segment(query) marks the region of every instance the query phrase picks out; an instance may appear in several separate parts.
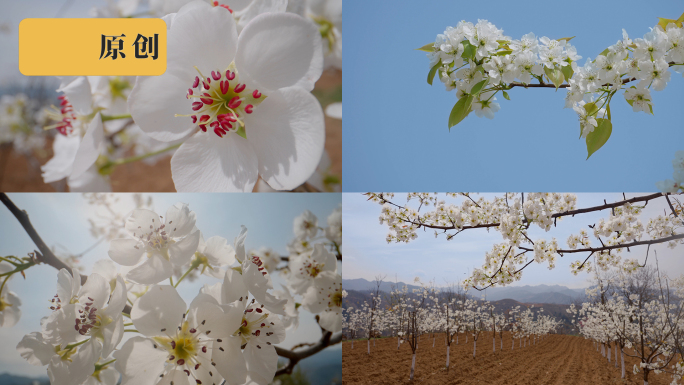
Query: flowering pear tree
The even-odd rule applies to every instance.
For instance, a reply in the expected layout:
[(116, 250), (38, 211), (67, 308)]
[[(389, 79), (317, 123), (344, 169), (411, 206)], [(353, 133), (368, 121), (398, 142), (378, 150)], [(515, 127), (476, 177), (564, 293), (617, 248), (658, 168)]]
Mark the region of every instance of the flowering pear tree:
[[(341, 258), (341, 210), (337, 209), (328, 217), (328, 227), (319, 227), (317, 218), (307, 211), (294, 220), (294, 237), (287, 247), (289, 256), (281, 256), (270, 249), (246, 250), (245, 243), (248, 231), (244, 226), (232, 243), (218, 235), (205, 240), (197, 226), (197, 214), (185, 203), (174, 204), (162, 215), (148, 208), (136, 208), (123, 218), (118, 231), (99, 231), (104, 222), (90, 224), (109, 241), (109, 258), (96, 262), (92, 273), (86, 276), (57, 257), (44, 242), (29, 220), (27, 212), (20, 209), (3, 193), (0, 199), (18, 221), (39, 249), (25, 257), (8, 256), (0, 258), (0, 327), (12, 327), (21, 317), (19, 294), (10, 291), (9, 279), (41, 263), (55, 267), (58, 275), (56, 293), (50, 300), (48, 312), (36, 331), (26, 335), (16, 347), (18, 353), (32, 365), (45, 366), (52, 385), (105, 384), (141, 384), (269, 384), (280, 374), (290, 374), (299, 361), (342, 341), (342, 292), (339, 262)], [(300, 307), (314, 314), (322, 335), (320, 339), (296, 350), (277, 347), (298, 325)], [(200, 276), (210, 279), (188, 303), (179, 295), (178, 286)], [(286, 284), (279, 290), (274, 290), (271, 274), (283, 274)], [(89, 196), (92, 201), (109, 205), (108, 198)], [(174, 280), (174, 272), (178, 268), (186, 271)], [(278, 367), (279, 356), (288, 360), (284, 366)]]
[(631, 39), (623, 28), (622, 38), (592, 59), (588, 57), (582, 67), (578, 63), (582, 57), (570, 43), (573, 37), (551, 38), (544, 36), (540, 38), (531, 32), (517, 39), (504, 35), (503, 31), (484, 19), (476, 23), (461, 21), (454, 27), (449, 27), (432, 42), (418, 49), (427, 52), (429, 63), (428, 84), (432, 85), (436, 75), (445, 86), (447, 91), (455, 90), (457, 99), (448, 119), (449, 129), (462, 121), (473, 111), (477, 116), (492, 119), (500, 108), (496, 95), (500, 93), (504, 99), (510, 100), (509, 91), (516, 87), (529, 88), (566, 88), (564, 108), (571, 108), (577, 113), (579, 122), (579, 137), (586, 140), (588, 158), (608, 141), (612, 132), (610, 102), (619, 92), (635, 112), (654, 114), (652, 91), (663, 91), (671, 77), (670, 68), (681, 73), (684, 69), (684, 33), (682, 29), (683, 14), (677, 20), (661, 18), (655, 27), (641, 38)]

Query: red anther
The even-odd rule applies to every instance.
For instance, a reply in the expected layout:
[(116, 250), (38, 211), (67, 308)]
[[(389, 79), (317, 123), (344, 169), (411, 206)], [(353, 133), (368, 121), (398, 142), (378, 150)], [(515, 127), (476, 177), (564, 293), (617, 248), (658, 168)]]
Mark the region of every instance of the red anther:
[(213, 99), (211, 99), (211, 97), (208, 93), (204, 93), (203, 96), (207, 97), (205, 98), (200, 98), (201, 101), (205, 104), (209, 105), (213, 104)]
[(207, 90), (210, 88), (208, 84), (206, 82), (202, 82), (204, 88)]
[(197, 122), (197, 117), (196, 115), (192, 115), (191, 118), (192, 118), (192, 122), (195, 123)]
[(210, 123), (210, 126), (216, 128), (216, 127), (220, 127), (220, 122), (218, 121), (212, 121), (214, 122)]
[(261, 327), (265, 327), (265, 323), (263, 323), (262, 322)]
[(200, 118), (200, 122), (205, 123), (203, 122), (207, 122), (210, 118), (210, 116), (208, 115), (202, 115)]
[(261, 313), (264, 311), (260, 308), (256, 308), (257, 313)]
[(254, 90), (252, 94), (252, 96), (256, 99), (260, 98), (262, 95), (258, 90)]
[(67, 97), (65, 95), (61, 95), (59, 96), (58, 97), (59, 100), (63, 100)]
[(239, 96), (234, 96), (229, 102), (228, 107), (232, 109), (234, 109), (240, 106), (241, 102)]
[(222, 138), (226, 133), (224, 130), (219, 127), (214, 129), (214, 133), (218, 136)]
[(191, 95), (193, 95), (193, 91), (190, 87), (188, 90), (188, 94)]
[(180, 359), (177, 361), (177, 365), (184, 365), (185, 362), (184, 359)]
[(246, 113), (251, 114), (253, 111), (253, 106), (251, 105), (247, 105), (244, 110), (245, 110)]
[(232, 80), (234, 79), (236, 75), (235, 76), (235, 72), (232, 72), (228, 70), (227, 72), (226, 70), (226, 76), (228, 80)]
[(207, 347), (205, 346), (202, 347), (202, 352), (205, 353), (207, 352)]
[[(253, 309), (249, 308), (251, 309), (246, 309), (245, 312), (251, 312), (255, 309)], [(245, 322), (246, 324), (246, 321)]]
[(175, 349), (176, 347), (176, 342), (172, 340), (171, 343), (172, 349)]
[(196, 76), (194, 80), (193, 85), (192, 87), (195, 88), (199, 85), (199, 82), (200, 80), (198, 76)]
[(218, 119), (222, 121), (236, 122), (237, 120), (235, 117), (232, 113), (228, 113), (226, 114), (221, 114), (217, 116)]
[(217, 71), (212, 71), (211, 74), (213, 79), (215, 80), (219, 80), (221, 77), (221, 73)]
[(260, 330), (256, 330), (254, 334), (254, 335), (258, 337), (260, 334)]
[(222, 93), (222, 94), (226, 94), (228, 92), (229, 88), (229, 81), (225, 80), (220, 82), (220, 89)]
[(197, 111), (203, 107), (203, 103), (201, 102), (193, 102), (192, 106), (193, 111)]
[(203, 130), (201, 131), (205, 132), (207, 131), (206, 125), (204, 124), (202, 124), (198, 126)]
[(219, 2), (218, 4), (218, 1), (214, 0), (216, 1), (213, 1), (213, 5), (216, 6), (218, 6)]
[(190, 371), (186, 369), (184, 369), (184, 371), (189, 378), (190, 375)]
[(198, 369), (200, 365), (198, 362), (195, 366), (195, 370), (199, 370)]
[(262, 272), (262, 275), (265, 275), (263, 276), (267, 275), (267, 272)]
[(233, 128), (233, 127), (231, 123), (230, 122), (222, 121), (221, 120), (220, 124), (223, 129), (227, 131), (231, 131), (229, 130)]
[(246, 85), (245, 84), (241, 84), (237, 83), (239, 84), (235, 86), (234, 91), (237, 93), (239, 93), (243, 91), (246, 87)]

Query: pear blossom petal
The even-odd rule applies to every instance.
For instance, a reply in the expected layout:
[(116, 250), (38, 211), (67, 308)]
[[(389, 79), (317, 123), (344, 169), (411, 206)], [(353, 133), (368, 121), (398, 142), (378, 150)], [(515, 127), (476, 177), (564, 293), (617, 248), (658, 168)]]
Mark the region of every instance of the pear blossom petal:
[(110, 242), (109, 257), (115, 262), (125, 266), (133, 266), (140, 262), (144, 252), (144, 247), (142, 243), (136, 239), (115, 239)]
[(137, 330), (147, 336), (154, 336), (165, 335), (165, 332), (172, 334), (181, 323), (187, 308), (185, 302), (173, 287), (168, 285), (155, 285), (136, 302), (131, 311), (131, 318)]
[(75, 157), (71, 175), (73, 177), (77, 177), (81, 175), (92, 166), (100, 155), (104, 144), (104, 134), (103, 125), (100, 114), (98, 112), (89, 124)]
[(247, 365), (250, 378), (255, 382), (261, 385), (266, 385), (272, 381), (276, 371), (278, 358), (275, 349), (272, 345), (264, 345), (257, 348), (255, 343), (248, 343), (243, 352)]
[(170, 277), (173, 272), (173, 265), (169, 261), (157, 254), (154, 254), (146, 260), (141, 265), (134, 268), (127, 273), (127, 279), (136, 283), (147, 285), (156, 284)]
[(81, 139), (79, 135), (74, 134), (69, 136), (59, 135), (56, 136), (53, 143), (53, 151), (54, 155), (45, 165), (41, 166), (42, 176), (45, 183), (51, 183), (68, 177), (72, 172), (74, 160), (79, 148)]
[(169, 246), (169, 256), (172, 263), (180, 266), (188, 263), (195, 252), (199, 243), (200, 233), (199, 231), (195, 231), (195, 232), (185, 237), (180, 241)]
[(172, 237), (183, 237), (186, 235), (191, 233), (195, 227), (196, 220), (196, 216), (195, 212), (191, 211), (188, 204), (178, 202), (166, 210), (166, 225), (165, 230)]
[[(238, 337), (223, 338), (221, 343), (215, 341), (212, 353), (212, 360), (217, 364), (216, 367), (218, 371), (224, 378), (229, 385), (239, 385), (245, 383), (247, 374), (246, 363), (241, 350), (241, 339)], [(223, 350), (217, 349), (219, 347), (223, 348)]]
[(48, 343), (40, 332), (33, 332), (24, 336), (17, 346), (16, 348), (22, 358), (26, 359), (29, 364), (37, 366), (44, 366), (48, 364), (54, 354), (54, 348), (52, 344)]
[(139, 238), (143, 233), (159, 226), (161, 222), (158, 214), (153, 211), (145, 209), (135, 209), (125, 221), (125, 228), (128, 233), (135, 238)]
[(111, 192), (111, 186), (107, 177), (99, 174), (97, 166), (94, 164), (83, 173), (77, 177), (71, 176), (66, 180), (69, 187), (69, 192)]
[(13, 292), (10, 291), (6, 293), (4, 300), (9, 306), (6, 306), (0, 313), (0, 327), (11, 327), (15, 325), (19, 320), (22, 314), (20, 309), (21, 301), (19, 297)]
[(260, 86), (272, 91), (285, 87), (297, 85), (308, 91), (312, 90), (315, 82), (319, 79), (323, 68), (323, 58), (320, 32), (314, 23), (300, 16), (289, 13), (265, 13), (254, 18), (241, 32), (238, 39), (238, 48), (235, 58), (235, 63), (240, 75), (254, 81)]
[(167, 354), (163, 349), (154, 349), (154, 342), (150, 339), (139, 336), (130, 339), (118, 350), (113, 353), (113, 357), (116, 359), (115, 366), (118, 372), (122, 374), (122, 378), (121, 385), (155, 384), (159, 378), (159, 374), (163, 371)]
[(288, 4), (288, 0), (253, 0), (249, 6), (245, 10), (245, 12), (241, 13), (240, 18), (237, 25), (239, 30), (241, 30), (258, 15), (269, 12), (285, 12)]
[(215, 236), (207, 239), (205, 246), (205, 255), (211, 259), (212, 264), (220, 266), (231, 265), (235, 262), (235, 252), (230, 244), (228, 246), (226, 238)]
[(234, 302), (238, 300), (239, 298), (244, 297), (249, 293), (245, 285), (241, 274), (237, 272), (232, 269), (228, 269), (225, 274), (223, 283), (221, 289), (221, 303), (225, 304)]
[(258, 161), (257, 156), (249, 142), (236, 134), (231, 133), (221, 139), (212, 133), (205, 133), (200, 131), (184, 142), (171, 159), (172, 178), (178, 192), (251, 192), (257, 180), (258, 170)]
[(298, 87), (284, 88), (271, 95), (260, 104), (258, 112), (246, 118), (247, 136), (259, 159), (259, 174), (271, 187), (281, 190), (293, 189), (306, 181), (315, 171), (323, 152), (325, 139), (325, 129), (323, 112), (319, 103), (313, 95)]

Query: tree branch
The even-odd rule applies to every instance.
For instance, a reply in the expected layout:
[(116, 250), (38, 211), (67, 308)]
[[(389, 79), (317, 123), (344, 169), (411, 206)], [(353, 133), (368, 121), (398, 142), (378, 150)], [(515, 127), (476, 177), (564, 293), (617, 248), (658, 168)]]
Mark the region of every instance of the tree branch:
[[(9, 198), (5, 193), (0, 193), (0, 200), (17, 219), (39, 250), (35, 257), (37, 261), (51, 266), (58, 270), (65, 269), (73, 274), (71, 267), (55, 256), (51, 249), (47, 246), (30, 222), (27, 212), (18, 208)], [(123, 313), (130, 314), (131, 310), (131, 306), (127, 304), (123, 310)], [(86, 282), (88, 276), (82, 275), (80, 277), (82, 285)]]
[(291, 374), (297, 362), (319, 352), (329, 346), (342, 342), (342, 334), (341, 332), (334, 335), (329, 331), (325, 331), (323, 335), (319, 341), (307, 349), (295, 352), (294, 351), (275, 346), (276, 352), (279, 356), (287, 358), (289, 360), (287, 365), (276, 372), (275, 376), (286, 374)]

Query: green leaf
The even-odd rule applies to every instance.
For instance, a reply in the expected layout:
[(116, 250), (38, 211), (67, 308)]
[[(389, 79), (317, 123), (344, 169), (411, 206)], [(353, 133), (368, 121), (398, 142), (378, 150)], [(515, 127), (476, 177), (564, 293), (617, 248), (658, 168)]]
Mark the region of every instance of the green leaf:
[(434, 50), (434, 43), (430, 43), (418, 48), (414, 50), (416, 50), (428, 52), (433, 52)]
[(586, 111), (588, 116), (596, 114), (598, 111), (599, 110), (595, 103), (591, 102), (592, 103), (587, 103), (584, 105), (585, 111)]
[(571, 65), (569, 65), (561, 67), (561, 71), (568, 82), (569, 84), (569, 81), (572, 77), (574, 73), (574, 70), (573, 70)]
[(653, 115), (654, 115), (653, 112), (652, 104), (649, 104), (650, 113)]
[(679, 27), (681, 28), (681, 22), (678, 22), (677, 20), (662, 18), (658, 18), (659, 20), (658, 24), (656, 25), (661, 26), (664, 31), (669, 23), (674, 23)]
[(612, 131), (612, 124), (609, 119), (597, 119), (598, 126), (592, 132), (587, 135), (586, 140), (588, 154), (587, 159), (607, 142), (611, 135)]
[(473, 60), (475, 56), (476, 52), (476, 47), (469, 43), (468, 41), (464, 40), (462, 44), (463, 44), (464, 48), (464, 51), (461, 56), (465, 59), (468, 60)]
[(611, 117), (610, 104), (608, 103), (606, 108), (607, 112), (608, 120), (612, 120)]
[(503, 97), (508, 100), (510, 100), (508, 93), (506, 91), (502, 91), (503, 93)]
[(568, 42), (574, 38), (576, 36), (571, 36), (573, 37), (567, 37), (556, 39), (557, 41), (566, 40), (564, 41)]
[(247, 139), (246, 137), (246, 133), (244, 127), (245, 126), (240, 126), (236, 132), (236, 134), (237, 134), (245, 139)]
[(628, 105), (633, 106), (633, 100), (625, 100), (630, 104)]
[(495, 56), (503, 56), (511, 54), (514, 51), (510, 50), (503, 50), (505, 51), (500, 51), (495, 54)]
[(608, 48), (604, 49), (599, 55), (606, 56), (608, 54), (609, 50)]
[(559, 86), (563, 83), (564, 79), (564, 77), (563, 73), (559, 70), (557, 66), (555, 68), (551, 69), (547, 67), (543, 67), (546, 74), (550, 80), (555, 86), (557, 91)]
[(432, 85), (435, 75), (438, 70), (442, 65), (441, 60), (436, 64), (436, 65), (432, 67), (428, 75), (427, 81), (429, 85)]
[(487, 78), (475, 84), (471, 89), (470, 94), (473, 95), (478, 95), (484, 88), (487, 84), (489, 80), (489, 77), (487, 77)]
[(448, 123), (449, 129), (454, 126), (461, 122), (471, 111), (471, 107), (473, 99), (473, 95), (468, 95), (459, 99), (453, 108), (450, 114)]

